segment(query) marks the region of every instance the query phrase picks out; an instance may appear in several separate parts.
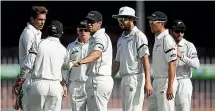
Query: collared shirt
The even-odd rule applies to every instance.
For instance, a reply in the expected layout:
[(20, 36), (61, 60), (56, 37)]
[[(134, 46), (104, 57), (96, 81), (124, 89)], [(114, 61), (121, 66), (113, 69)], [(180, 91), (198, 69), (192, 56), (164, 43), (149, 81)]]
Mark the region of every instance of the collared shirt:
[(199, 68), (200, 65), (196, 49), (193, 43), (190, 42), (183, 38), (182, 39), (178, 44), (178, 48), (179, 50), (183, 55), (180, 60), (179, 56), (177, 59), (177, 66), (176, 75), (177, 79), (190, 78), (192, 77), (192, 68), (196, 68), (195, 69)]
[[(85, 43), (85, 44), (80, 43), (78, 38), (77, 37), (76, 41), (73, 42), (68, 45), (67, 49), (70, 56), (70, 60), (79, 60), (87, 56), (88, 51), (89, 43)], [(72, 69), (70, 73), (69, 78), (73, 83), (73, 81), (76, 82), (85, 82), (87, 78), (86, 73), (87, 68), (87, 64), (82, 64), (81, 66), (77, 67), (72, 67)]]
[(142, 62), (141, 59), (144, 55), (149, 55), (148, 45), (148, 41), (144, 33), (141, 31), (135, 26), (129, 34), (127, 35), (123, 34), (125, 33), (124, 31), (118, 41), (117, 46), (117, 51), (116, 58), (115, 60), (120, 62), (120, 67), (119, 72), (121, 76), (129, 74), (139, 74), (144, 73), (143, 68)]
[(86, 74), (88, 76), (93, 76), (97, 75), (106, 76), (111, 76), (112, 68), (112, 43), (109, 37), (105, 32), (105, 29), (103, 28), (101, 29), (100, 29), (93, 35), (89, 41), (89, 49), (88, 54), (89, 54), (95, 50), (98, 50), (102, 52), (101, 57), (99, 59), (94, 62), (88, 64), (88, 66)]
[(27, 56), (29, 52), (30, 47), (31, 49), (32, 44), (36, 42), (37, 46), (38, 45), (41, 39), (41, 31), (36, 29), (35, 27), (28, 23), (24, 30), (23, 31), (20, 37), (19, 42), (19, 57), (20, 65), (22, 65)]
[(155, 36), (155, 41), (153, 49), (152, 60), (152, 71), (153, 69), (152, 77), (168, 77), (168, 72), (169, 62), (170, 62), (177, 59), (177, 47), (175, 42), (171, 35), (169, 33), (167, 28), (166, 30), (161, 33), (156, 37)]
[(49, 37), (40, 42), (37, 53), (34, 65), (34, 67), (32, 70), (32, 79), (39, 79), (54, 80), (61, 81), (62, 79), (61, 69), (64, 64), (68, 64), (69, 57), (68, 59), (68, 53), (65, 47), (60, 43), (59, 38), (53, 37)]

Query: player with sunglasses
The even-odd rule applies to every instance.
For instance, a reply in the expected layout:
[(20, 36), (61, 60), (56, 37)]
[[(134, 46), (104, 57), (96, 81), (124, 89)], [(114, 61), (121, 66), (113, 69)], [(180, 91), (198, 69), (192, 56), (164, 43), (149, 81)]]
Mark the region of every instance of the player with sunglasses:
[(90, 31), (91, 37), (89, 41), (89, 46), (88, 55), (84, 58), (80, 60), (76, 65), (75, 63), (75, 67), (87, 64), (87, 69), (86, 74), (88, 78), (86, 82), (87, 102), (87, 107), (88, 111), (107, 111), (108, 103), (110, 97), (112, 92), (113, 86), (113, 80), (111, 76), (112, 56), (112, 43), (109, 36), (105, 33), (105, 28), (102, 28), (102, 20), (103, 22), (102, 15), (97, 11), (90, 11), (86, 17), (89, 31)]
[(175, 101), (176, 109), (178, 111), (191, 111), (192, 90), (193, 88), (190, 78), (192, 77), (192, 68), (196, 69), (199, 68), (200, 65), (196, 49), (193, 43), (190, 42), (185, 39), (184, 40), (184, 35), (186, 28), (186, 27), (183, 21), (179, 20), (174, 20), (171, 25), (170, 29), (170, 33), (175, 40), (178, 48), (177, 49), (177, 64), (176, 75), (178, 83), (178, 87), (177, 89)]
[(114, 63), (112, 67), (112, 76), (115, 76), (118, 72), (119, 70), (119, 73), (122, 79), (121, 84), (122, 106), (123, 111), (142, 111), (143, 104), (144, 100), (144, 88), (145, 86), (145, 91), (148, 97), (152, 94), (152, 90), (150, 74), (149, 52), (148, 47), (148, 41), (146, 35), (140, 30), (135, 26), (134, 21), (140, 20), (138, 19), (140, 18), (135, 16), (135, 11), (134, 9), (130, 7), (124, 6), (119, 9), (119, 14), (117, 15), (113, 15), (112, 17), (118, 20), (119, 25), (123, 32), (117, 43), (117, 52), (116, 57)]
[[(69, 73), (68, 71), (67, 78), (70, 95), (70, 99), (72, 108), (72, 111), (86, 111), (87, 97), (87, 95), (85, 89), (85, 83), (87, 79), (86, 73), (87, 67), (87, 66), (88, 65), (84, 64), (79, 67), (73, 67)], [(90, 38), (90, 33), (88, 29), (87, 28), (87, 21), (83, 19), (77, 27), (77, 30), (78, 38), (73, 42), (68, 45), (67, 49), (69, 53), (71, 62), (72, 61), (79, 60), (87, 56), (89, 43), (88, 41)]]
[(153, 87), (153, 92), (151, 96), (149, 98), (149, 107), (148, 111), (174, 111), (175, 107), (174, 109), (175, 103), (174, 98), (177, 88), (177, 82), (175, 74), (176, 72), (176, 65), (177, 53), (176, 44), (174, 40), (170, 34), (168, 29), (165, 29), (165, 25), (167, 22), (167, 17), (163, 12), (157, 11), (150, 16), (146, 18), (150, 19), (149, 20), (151, 31), (151, 32), (155, 34), (155, 39), (152, 56), (152, 69), (153, 71), (152, 76), (154, 80), (152, 85)]

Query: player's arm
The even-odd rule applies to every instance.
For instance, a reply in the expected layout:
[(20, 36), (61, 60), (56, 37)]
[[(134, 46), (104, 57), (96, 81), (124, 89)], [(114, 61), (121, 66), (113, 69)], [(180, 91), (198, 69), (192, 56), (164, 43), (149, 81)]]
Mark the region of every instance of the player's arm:
[(166, 60), (168, 63), (168, 84), (167, 95), (167, 99), (170, 100), (173, 98), (173, 85), (175, 78), (176, 70), (176, 66), (177, 52), (176, 45), (174, 41), (174, 40), (171, 39), (166, 37), (165, 39), (164, 37), (164, 49)]
[(96, 38), (94, 42), (95, 42), (94, 49), (94, 51), (93, 51), (87, 56), (81, 60), (80, 61), (79, 63), (81, 64), (85, 64), (93, 62), (97, 60), (101, 57), (102, 53), (105, 49), (107, 47), (107, 43), (103, 40), (105, 37), (99, 37), (101, 38)]
[(30, 49), (28, 50), (28, 54), (26, 58), (23, 63), (22, 65), (21, 63), (21, 66), (20, 77), (25, 78), (26, 76), (33, 67), (34, 66), (34, 62), (35, 62), (38, 51), (38, 47), (36, 42), (35, 40), (32, 44)]
[(138, 55), (141, 59), (143, 66), (145, 74), (145, 89), (148, 97), (149, 96), (152, 94), (151, 78), (150, 73), (150, 69), (149, 56), (148, 41), (146, 37), (143, 33), (138, 33), (137, 36), (137, 51)]
[(112, 71), (112, 77), (114, 78), (117, 73), (118, 73), (120, 66), (120, 56), (121, 44), (120, 46), (119, 42), (118, 40), (117, 46), (117, 50), (115, 60), (113, 60)]
[(35, 37), (35, 35), (33, 34), (34, 33), (29, 30), (25, 33), (22, 43), (23, 41), (23, 45), (27, 55), (28, 53), (28, 52), (34, 42), (36, 42)]
[(195, 46), (192, 44), (190, 44), (190, 46), (188, 50), (189, 52), (188, 51), (188, 56), (184, 55), (183, 54), (180, 58), (179, 56), (180, 60), (181, 60), (186, 64), (191, 67), (195, 69), (198, 69), (200, 66), (200, 64), (197, 53)]

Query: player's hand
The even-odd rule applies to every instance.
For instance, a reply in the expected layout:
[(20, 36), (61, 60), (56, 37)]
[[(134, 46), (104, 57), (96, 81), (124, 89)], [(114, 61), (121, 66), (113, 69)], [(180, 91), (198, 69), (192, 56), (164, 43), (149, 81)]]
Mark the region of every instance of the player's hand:
[(167, 90), (166, 94), (167, 100), (172, 100), (174, 98), (173, 93), (173, 87), (168, 87)]
[(63, 97), (66, 97), (68, 93), (67, 86), (63, 86)]
[(145, 92), (147, 95), (148, 98), (152, 93), (153, 88), (152, 87), (151, 83), (145, 83), (145, 88), (144, 86)]
[(180, 59), (182, 57), (182, 53), (180, 51), (178, 47), (177, 51), (177, 55)]
[(76, 61), (72, 61), (72, 67), (78, 67), (82, 64), (80, 64), (80, 60), (74, 60)]

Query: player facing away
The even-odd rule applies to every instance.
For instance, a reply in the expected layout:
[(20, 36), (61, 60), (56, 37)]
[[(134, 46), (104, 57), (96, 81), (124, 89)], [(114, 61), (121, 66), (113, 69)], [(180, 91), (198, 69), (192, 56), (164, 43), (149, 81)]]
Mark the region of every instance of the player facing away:
[[(31, 10), (31, 12), (30, 21), (24, 29), (20, 37), (19, 42), (19, 60), (20, 68), (26, 58), (29, 52), (30, 47), (34, 44), (34, 43), (38, 45), (41, 39), (41, 31), (39, 30), (42, 30), (46, 20), (46, 15), (48, 12), (48, 10), (43, 6), (33, 6)], [(29, 88), (30, 80), (30, 74), (28, 74), (26, 78), (26, 80), (22, 87), (23, 91), (23, 95), (22, 100), (21, 100), (20, 101), (20, 105), (16, 104), (15, 109), (19, 108), (23, 106), (23, 110), (27, 110), (25, 109), (28, 102), (29, 101), (26, 101), (28, 97), (27, 93)], [(21, 105), (21, 101), (22, 101), (22, 106)]]
[(170, 33), (175, 40), (175, 41), (177, 45), (177, 58), (176, 77), (178, 82), (178, 86), (176, 94), (175, 102), (176, 108), (177, 111), (191, 111), (191, 107), (192, 93), (193, 88), (192, 83), (190, 79), (192, 76), (192, 68), (197, 69), (199, 68), (200, 64), (197, 54), (197, 51), (193, 43), (190, 42), (183, 38), (186, 30), (186, 27), (183, 21), (179, 20), (175, 20), (171, 23), (170, 32)]
[(111, 95), (113, 87), (113, 80), (111, 76), (112, 64), (112, 45), (111, 41), (109, 37), (105, 32), (105, 29), (101, 27), (102, 25), (102, 15), (97, 11), (90, 11), (86, 17), (88, 24), (88, 29), (91, 33), (91, 37), (89, 41), (89, 48), (87, 57), (84, 58), (79, 61), (75, 66), (79, 66), (82, 64), (87, 64), (88, 66), (86, 74), (88, 78), (86, 82), (87, 101), (87, 105), (88, 111), (107, 111), (107, 107), (109, 99)]
[(52, 21), (48, 26), (48, 32), (49, 36), (45, 39), (40, 42), (38, 46), (36, 45), (32, 45), (32, 46), (27, 57), (24, 61), (23, 65), (21, 66), (21, 70), (20, 75), (17, 79), (21, 82), (25, 81), (26, 77), (26, 76), (29, 72), (30, 71), (32, 81), (28, 91), (28, 104), (26, 108), (27, 111), (60, 111), (61, 105), (62, 98), (64, 91), (63, 93), (63, 88), (61, 84), (62, 79), (61, 68), (69, 70), (72, 66), (69, 61), (69, 58), (68, 53), (66, 49), (60, 42), (59, 38), (63, 33), (63, 24), (58, 21)]
[[(71, 71), (69, 72), (67, 76), (68, 80), (68, 85), (70, 94), (70, 98), (72, 109), (72, 111), (86, 111), (87, 97), (86, 91), (85, 88), (85, 83), (87, 79), (86, 72), (87, 68), (87, 64), (84, 64), (79, 67), (72, 67)], [(87, 56), (88, 52), (90, 33), (87, 28), (87, 21), (83, 19), (77, 27), (77, 30), (78, 38), (73, 42), (68, 45), (67, 49), (69, 53), (71, 62), (72, 61), (77, 60), (79, 60)]]
[(155, 34), (155, 39), (152, 56), (152, 69), (153, 71), (152, 76), (154, 80), (152, 85), (153, 87), (153, 92), (151, 96), (149, 98), (149, 106), (148, 111), (174, 111), (175, 109), (174, 107), (175, 103), (174, 99), (177, 88), (177, 82), (175, 74), (176, 74), (176, 68), (177, 50), (175, 41), (169, 33), (168, 29), (165, 29), (164, 25), (165, 25), (167, 21), (167, 17), (163, 12), (157, 11), (152, 14), (152, 15), (148, 17), (151, 29), (151, 32)]
[(139, 20), (139, 18), (135, 16), (135, 10), (132, 8), (126, 6), (119, 8), (119, 13), (120, 14), (111, 16), (119, 21), (119, 25), (124, 32), (122, 34), (118, 41), (117, 46), (117, 52), (116, 57), (114, 63), (112, 67), (113, 74), (111, 75), (115, 76), (119, 70), (119, 73), (122, 78), (121, 85), (122, 103), (123, 111), (142, 111), (143, 104), (144, 98), (144, 84), (147, 96), (150, 96), (152, 92), (152, 88), (151, 84), (150, 75), (149, 53), (148, 46), (148, 41), (144, 33), (140, 30), (134, 25), (134, 21)]

